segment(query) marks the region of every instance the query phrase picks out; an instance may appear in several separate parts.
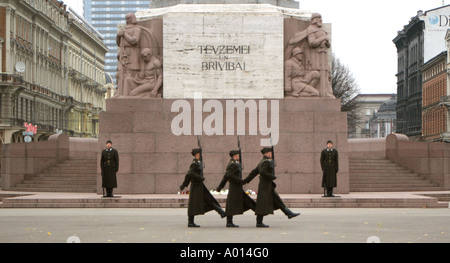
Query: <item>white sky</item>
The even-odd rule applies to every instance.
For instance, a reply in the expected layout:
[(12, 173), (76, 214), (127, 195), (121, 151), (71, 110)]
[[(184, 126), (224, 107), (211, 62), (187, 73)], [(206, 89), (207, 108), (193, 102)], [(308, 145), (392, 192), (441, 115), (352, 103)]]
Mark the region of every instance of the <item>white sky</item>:
[[(361, 92), (366, 94), (381, 93), (396, 93), (397, 54), (395, 46), (392, 41), (396, 36), (398, 31), (402, 29), (419, 10), (427, 11), (442, 6), (443, 0), (379, 0), (375, 1), (361, 0), (299, 0), (301, 9), (321, 13), (325, 23), (331, 23), (333, 30), (333, 52), (352, 72), (359, 85)], [(64, 2), (73, 8), (81, 15), (83, 0), (64, 0)], [(450, 4), (449, 0), (444, 4)]]
[[(375, 1), (359, 0), (300, 0), (300, 9), (321, 13), (325, 23), (332, 23), (333, 51), (352, 72), (359, 85), (361, 93), (371, 94), (376, 93), (397, 93), (396, 83), (397, 63), (396, 47), (392, 41), (397, 35), (397, 31), (402, 30), (404, 25), (408, 24), (411, 18), (416, 15), (418, 10), (426, 11), (442, 6), (442, 0), (379, 0)], [(444, 4), (450, 4), (448, 0)]]
[(64, 3), (68, 5), (68, 6), (73, 8), (79, 15), (83, 15), (83, 0), (63, 0)]

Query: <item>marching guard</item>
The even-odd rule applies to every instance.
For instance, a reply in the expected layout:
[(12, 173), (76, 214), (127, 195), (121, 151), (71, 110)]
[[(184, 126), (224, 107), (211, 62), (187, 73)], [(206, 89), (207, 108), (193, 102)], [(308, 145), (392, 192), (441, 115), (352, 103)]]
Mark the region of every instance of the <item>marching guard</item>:
[(261, 150), (263, 158), (256, 168), (244, 179), (244, 183), (246, 184), (253, 180), (260, 173), (260, 179), (258, 189), (255, 213), (257, 217), (257, 227), (270, 227), (263, 223), (263, 217), (270, 214), (274, 214), (274, 210), (279, 209), (290, 219), (300, 215), (300, 213), (295, 213), (288, 209), (276, 191), (275, 192), (276, 185), (273, 181), (277, 178), (275, 175), (275, 163), (273, 154), (273, 147), (266, 147)]
[(233, 223), (233, 216), (242, 214), (250, 209), (255, 211), (256, 203), (252, 198), (245, 193), (243, 189), (241, 151), (230, 151), (229, 155), (231, 158), (227, 166), (225, 175), (216, 190), (219, 192), (223, 189), (227, 182), (229, 183), (229, 189), (226, 204), (226, 210), (227, 222), (226, 227), (240, 227)]
[(222, 218), (226, 217), (225, 211), (222, 209), (217, 201), (206, 187), (203, 182), (205, 179), (203, 175), (203, 164), (202, 151), (201, 146), (200, 148), (192, 150), (191, 154), (195, 157), (192, 162), (183, 182), (180, 187), (181, 192), (190, 184), (189, 200), (188, 205), (188, 227), (201, 227), (193, 222), (196, 215), (202, 215), (210, 211), (215, 210)]

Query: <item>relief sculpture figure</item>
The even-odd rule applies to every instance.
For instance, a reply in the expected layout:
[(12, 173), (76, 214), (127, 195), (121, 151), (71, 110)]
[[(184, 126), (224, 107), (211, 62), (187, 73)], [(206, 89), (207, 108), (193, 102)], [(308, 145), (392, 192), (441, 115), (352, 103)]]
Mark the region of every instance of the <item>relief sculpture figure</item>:
[(141, 53), (141, 57), (145, 64), (144, 71), (139, 73), (136, 77), (127, 77), (125, 80), (125, 89), (124, 91), (126, 96), (130, 95), (136, 97), (157, 97), (158, 92), (162, 84), (162, 66), (160, 61), (156, 57), (152, 55), (152, 50), (148, 48), (144, 48)]
[(303, 58), (304, 54), (302, 49), (298, 47), (293, 49), (291, 58), (285, 62), (285, 95), (295, 97), (319, 97), (319, 91), (315, 88), (320, 79), (320, 73), (317, 71), (307, 71), (305, 66), (303, 63)]
[[(330, 79), (331, 74), (331, 70), (328, 57), (330, 47), (331, 49), (330, 39), (327, 32), (323, 28), (322, 16), (315, 12), (311, 17), (311, 23), (306, 30), (298, 32), (292, 36), (292, 37), (289, 41), (286, 51), (288, 58), (286, 62), (286, 66), (293, 63), (287, 63), (295, 56), (293, 52), (295, 48), (301, 48), (304, 52), (305, 62), (304, 64), (308, 66), (310, 72), (316, 72), (320, 75), (310, 82), (309, 85), (317, 89), (320, 97), (331, 98), (336, 98), (334, 97)], [(311, 93), (305, 92), (303, 94), (299, 94), (300, 97), (307, 96), (311, 96)], [(294, 91), (289, 91), (290, 87), (285, 85), (285, 90), (288, 92), (296, 92)]]
[[(159, 58), (159, 48), (154, 36), (150, 30), (139, 25), (136, 16), (132, 13), (126, 15), (126, 27), (118, 32), (116, 41), (119, 47), (117, 80), (118, 86), (117, 92), (115, 96), (122, 96), (145, 97), (156, 97), (157, 93), (162, 85), (162, 76), (161, 72), (162, 64)], [(145, 84), (147, 86), (141, 86)]]

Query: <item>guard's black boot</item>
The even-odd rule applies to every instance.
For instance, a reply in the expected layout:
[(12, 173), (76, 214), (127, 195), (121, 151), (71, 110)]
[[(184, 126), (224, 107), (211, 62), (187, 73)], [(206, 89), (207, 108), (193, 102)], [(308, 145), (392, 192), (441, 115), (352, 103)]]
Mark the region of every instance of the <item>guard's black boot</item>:
[(106, 197), (114, 197), (113, 194), (113, 189), (111, 188), (107, 188), (106, 191), (107, 195), (106, 193)]
[(328, 191), (328, 197), (335, 197), (333, 194), (333, 188), (329, 188)]
[(226, 227), (231, 227), (235, 228), (240, 226), (234, 224), (233, 222), (233, 218), (232, 216), (228, 216), (227, 218), (227, 222)]
[(200, 227), (200, 226), (195, 224), (194, 221), (194, 216), (189, 216), (188, 219), (188, 227)]
[(284, 207), (280, 209), (283, 211), (283, 212), (288, 218), (289, 219), (293, 218), (300, 215), (300, 213), (295, 213), (291, 211), (291, 210), (286, 207)]
[(219, 206), (215, 204), (214, 206), (214, 210), (222, 217), (220, 218), (225, 218), (226, 216), (226, 214), (224, 210)]
[(264, 224), (263, 221), (263, 216), (259, 216), (258, 214), (257, 218), (257, 222), (256, 227), (261, 228), (266, 228), (270, 226)]

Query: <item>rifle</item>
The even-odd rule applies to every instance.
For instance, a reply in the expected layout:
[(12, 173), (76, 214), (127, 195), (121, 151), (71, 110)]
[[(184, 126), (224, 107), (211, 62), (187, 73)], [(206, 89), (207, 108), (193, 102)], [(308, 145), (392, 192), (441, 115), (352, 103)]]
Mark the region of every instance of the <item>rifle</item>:
[(203, 160), (202, 149), (201, 143), (201, 139), (200, 136), (197, 136), (198, 146), (200, 150), (200, 158), (201, 168), (200, 166), (201, 172), (201, 176), (204, 177), (203, 171), (205, 167)]
[(275, 159), (275, 155), (273, 142), (272, 137), (270, 132), (270, 140), (272, 151), (272, 175), (275, 176), (275, 165), (276, 167)]
[(243, 165), (242, 151), (241, 150), (240, 138), (238, 135), (238, 140), (239, 156), (239, 163), (240, 177), (242, 180), (242, 172), (244, 168)]

